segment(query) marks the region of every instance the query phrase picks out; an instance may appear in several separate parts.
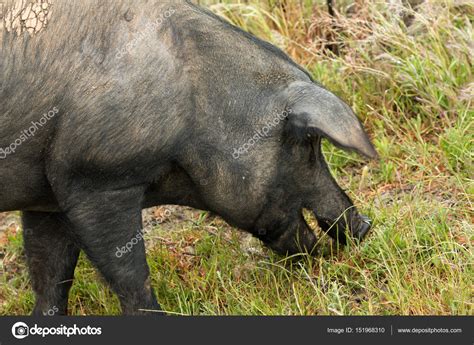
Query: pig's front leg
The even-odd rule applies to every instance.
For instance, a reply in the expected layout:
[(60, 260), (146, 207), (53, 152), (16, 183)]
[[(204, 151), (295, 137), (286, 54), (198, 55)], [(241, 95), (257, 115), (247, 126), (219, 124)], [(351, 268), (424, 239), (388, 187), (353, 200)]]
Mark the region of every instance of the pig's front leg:
[(68, 235), (68, 227), (64, 215), (59, 213), (23, 212), (22, 216), (24, 244), (26, 257), (34, 292), (36, 296), (36, 303), (32, 314), (50, 316), (67, 314), (68, 293), (73, 281), (74, 271), (80, 251)]
[(120, 300), (123, 314), (132, 315), (149, 313), (160, 314), (160, 308), (150, 284), (149, 271), (145, 255), (145, 247), (141, 232), (142, 223), (141, 210), (144, 188), (138, 187), (116, 190), (104, 190), (104, 186), (90, 186), (78, 185), (70, 184), (72, 192), (61, 194), (68, 196), (60, 201), (65, 210), (69, 220), (72, 224), (75, 237), (90, 260), (97, 268), (117, 294)]

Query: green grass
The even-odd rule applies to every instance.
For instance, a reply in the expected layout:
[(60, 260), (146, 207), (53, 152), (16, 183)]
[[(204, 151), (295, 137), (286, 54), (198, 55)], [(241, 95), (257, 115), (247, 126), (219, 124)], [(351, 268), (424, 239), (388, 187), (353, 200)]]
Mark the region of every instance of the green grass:
[[(320, 1), (250, 1), (203, 1), (216, 12), (263, 38), (275, 42), (312, 73), (314, 77), (343, 98), (354, 108), (366, 125), (380, 155), (380, 161), (368, 162), (325, 143), (326, 156), (338, 181), (348, 192), (360, 209), (374, 220), (374, 230), (361, 245), (338, 248), (321, 233), (321, 254), (313, 258), (305, 257), (298, 261), (274, 255), (257, 241), (205, 213), (173, 208), (171, 217), (147, 234), (147, 248), (152, 280), (162, 307), (169, 312), (181, 314), (222, 315), (234, 314), (255, 315), (305, 315), (309, 314), (338, 315), (429, 315), (474, 314), (473, 229), (473, 153), (474, 81), (473, 76), (474, 6), (462, 1), (428, 1), (415, 11), (405, 10), (413, 15), (413, 22), (409, 27), (383, 2), (352, 7), (351, 14), (345, 14), (349, 1), (341, 4), (336, 27)], [(0, 283), (0, 315), (31, 313), (34, 301), (22, 253), (21, 231), (14, 226), (7, 231), (8, 238), (0, 241), (3, 254)], [(86, 259), (81, 257), (70, 299), (70, 312), (75, 315), (118, 314), (120, 309), (117, 300)], [(340, 43), (340, 56), (332, 55), (326, 48), (332, 42)]]

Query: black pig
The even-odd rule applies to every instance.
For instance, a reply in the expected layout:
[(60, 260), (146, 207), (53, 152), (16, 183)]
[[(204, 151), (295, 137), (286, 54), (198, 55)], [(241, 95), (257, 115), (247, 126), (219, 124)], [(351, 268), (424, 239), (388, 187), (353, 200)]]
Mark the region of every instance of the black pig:
[(312, 209), (322, 228), (343, 244), (346, 240), (346, 230), (360, 240), (370, 228), (368, 220), (359, 214), (350, 200), (332, 178), (321, 152), (321, 138), (325, 137), (337, 145), (374, 159), (376, 153), (358, 119), (344, 102), (312, 80), (311, 76), (277, 48), (231, 25), (222, 19), (188, 1), (107, 0), (57, 1), (51, 2), (7, 1), (3, 8), (0, 35), (0, 211), (21, 210), (23, 215), (25, 252), (36, 297), (35, 314), (42, 314), (55, 306), (60, 314), (67, 314), (67, 300), (79, 252), (83, 251), (119, 296), (123, 313), (138, 314), (146, 310), (160, 310), (150, 283), (143, 241), (138, 241), (128, 253), (118, 256), (116, 251), (137, 236), (142, 226), (141, 212), (143, 208), (164, 204), (185, 205), (214, 212), (236, 227), (249, 231), (278, 253), (312, 252), (316, 242), (315, 235), (304, 221), (302, 209)]

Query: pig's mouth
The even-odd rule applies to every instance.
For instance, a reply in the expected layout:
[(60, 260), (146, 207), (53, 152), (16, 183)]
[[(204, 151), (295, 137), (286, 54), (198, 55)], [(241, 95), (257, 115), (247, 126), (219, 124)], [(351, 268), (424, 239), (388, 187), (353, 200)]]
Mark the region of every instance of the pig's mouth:
[[(370, 218), (364, 215), (359, 215), (353, 216), (349, 222), (344, 221), (346, 220), (330, 221), (332, 220), (317, 217), (315, 212), (313, 212), (319, 226), (323, 231), (327, 233), (333, 238), (339, 241), (339, 243), (346, 245), (347, 241), (347, 235), (349, 235), (357, 242), (361, 241), (365, 238), (372, 226), (372, 222)], [(316, 229), (312, 222), (305, 219), (306, 224), (311, 230), (315, 231)]]

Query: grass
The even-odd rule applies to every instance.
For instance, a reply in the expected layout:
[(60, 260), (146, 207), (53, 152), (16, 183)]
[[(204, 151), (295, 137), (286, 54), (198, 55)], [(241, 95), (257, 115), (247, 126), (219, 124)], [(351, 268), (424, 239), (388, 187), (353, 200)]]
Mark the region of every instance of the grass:
[[(474, 83), (473, 76), (474, 6), (468, 1), (427, 1), (415, 9), (390, 7), (387, 2), (339, 1), (339, 13), (335, 19), (328, 15), (322, 1), (237, 1), (201, 1), (214, 11), (247, 30), (278, 45), (309, 70), (315, 78), (346, 100), (356, 111), (364, 122), (381, 157), (380, 161), (367, 163), (357, 156), (343, 152), (325, 143), (326, 156), (337, 179), (363, 212), (371, 216), (375, 224), (372, 234), (360, 245), (337, 249), (328, 237), (321, 233), (321, 254), (315, 258), (304, 257), (300, 262), (276, 256), (253, 239), (207, 213), (172, 207), (170, 216), (147, 233), (146, 242), (153, 284), (163, 309), (177, 314), (226, 315), (230, 314), (257, 315), (445, 315), (474, 314), (473, 229), (473, 153)], [(22, 253), (21, 231), (14, 222), (1, 237), (0, 315), (30, 314), (34, 301)], [(118, 300), (102, 281), (86, 259), (81, 257), (70, 299), (70, 310), (73, 315), (119, 314)], [(337, 56), (330, 51), (335, 45), (340, 52)]]

